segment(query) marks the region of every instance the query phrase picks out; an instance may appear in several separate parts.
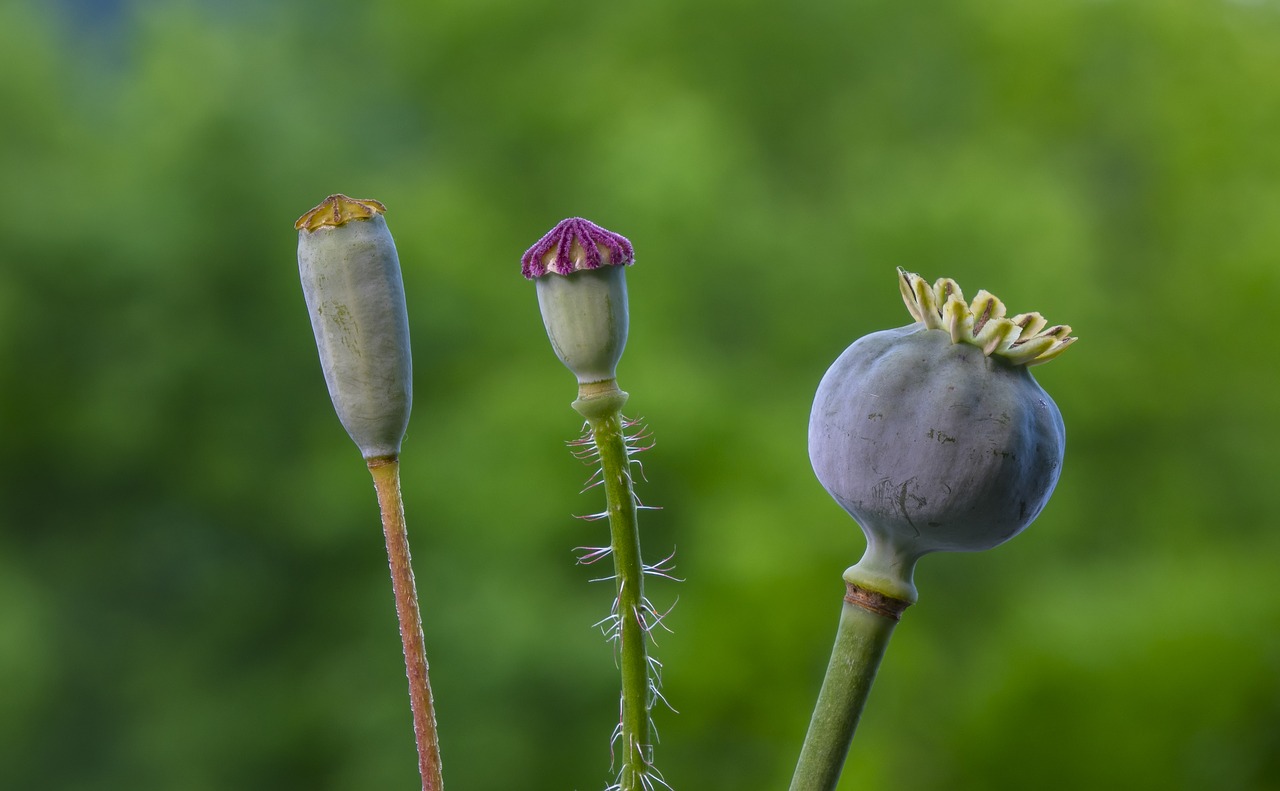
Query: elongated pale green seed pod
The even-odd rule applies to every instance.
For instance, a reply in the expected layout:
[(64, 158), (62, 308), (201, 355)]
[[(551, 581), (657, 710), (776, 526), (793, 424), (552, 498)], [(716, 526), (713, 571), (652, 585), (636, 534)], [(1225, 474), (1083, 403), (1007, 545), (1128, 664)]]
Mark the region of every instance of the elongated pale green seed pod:
[(400, 267), (395, 246), (382, 214), (386, 208), (378, 201), (353, 199), (343, 195), (332, 195), (297, 221), (299, 272), (326, 383), (340, 421), (366, 459), (398, 457), (411, 410), (412, 394), (412, 369), (406, 305)]

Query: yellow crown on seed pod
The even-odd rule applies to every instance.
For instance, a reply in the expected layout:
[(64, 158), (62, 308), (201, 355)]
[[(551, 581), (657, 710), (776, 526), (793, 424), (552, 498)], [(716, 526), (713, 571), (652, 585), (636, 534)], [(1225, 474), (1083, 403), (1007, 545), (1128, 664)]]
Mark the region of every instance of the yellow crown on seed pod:
[(387, 207), (379, 201), (370, 199), (354, 199), (342, 194), (332, 194), (318, 205), (301, 216), (295, 223), (295, 230), (314, 231), (322, 227), (338, 227), (352, 220), (370, 219), (376, 215), (385, 213)]
[(1006, 307), (997, 297), (985, 290), (980, 290), (971, 304), (966, 301), (958, 284), (950, 278), (940, 278), (931, 287), (922, 277), (899, 268), (899, 285), (906, 307), (913, 317), (927, 328), (947, 331), (955, 343), (965, 343), (980, 347), (986, 356), (997, 356), (1014, 365), (1035, 366), (1054, 359), (1076, 340), (1069, 325), (1050, 326), (1039, 312), (1022, 313), (1006, 319)]

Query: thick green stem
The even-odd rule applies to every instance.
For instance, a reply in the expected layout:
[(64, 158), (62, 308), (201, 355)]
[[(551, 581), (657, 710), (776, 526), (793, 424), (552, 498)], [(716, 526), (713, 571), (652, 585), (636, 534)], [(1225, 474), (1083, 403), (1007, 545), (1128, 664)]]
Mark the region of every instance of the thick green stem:
[(833, 651), (794, 776), (789, 791), (832, 791), (836, 786), (856, 728), (889, 639), (901, 613), (909, 603), (848, 583)]
[(410, 697), (423, 791), (442, 791), (443, 785), (433, 699), (429, 679), (420, 614), (403, 511), (398, 461), (393, 458), (371, 459), (368, 464), (377, 491), (387, 545), (389, 564), (406, 665)]
[(602, 467), (613, 558), (615, 564), (617, 599), (616, 604), (618, 651), (621, 679), (621, 708), (618, 740), (621, 757), (621, 768), (616, 788), (620, 791), (638, 791), (644, 787), (642, 779), (652, 768), (652, 731), (650, 715), (650, 684), (644, 616), (645, 600), (636, 504), (620, 410), (627, 397), (611, 381), (612, 389), (593, 393), (585, 387), (574, 407), (587, 418)]

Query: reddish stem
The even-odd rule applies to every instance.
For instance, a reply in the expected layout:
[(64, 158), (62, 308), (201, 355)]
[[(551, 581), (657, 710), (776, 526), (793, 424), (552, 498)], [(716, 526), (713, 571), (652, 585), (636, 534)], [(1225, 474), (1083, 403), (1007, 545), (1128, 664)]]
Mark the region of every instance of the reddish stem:
[(369, 459), (368, 464), (377, 492), (387, 546), (389, 564), (406, 665), (410, 697), (423, 791), (442, 791), (441, 766), (433, 700), (429, 679), (420, 614), (405, 523), (400, 483), (398, 458)]

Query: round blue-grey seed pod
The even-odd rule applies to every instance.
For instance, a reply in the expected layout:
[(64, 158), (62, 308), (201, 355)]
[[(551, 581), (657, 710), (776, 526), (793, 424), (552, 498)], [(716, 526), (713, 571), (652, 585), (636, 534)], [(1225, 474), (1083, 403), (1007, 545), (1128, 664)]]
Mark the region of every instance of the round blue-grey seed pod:
[[(835, 500), (856, 519), (867, 535), (868, 547), (855, 581), (910, 602), (916, 597), (910, 571), (919, 557), (933, 551), (976, 551), (994, 547), (1025, 529), (1044, 508), (1059, 478), (1065, 446), (1065, 427), (1057, 406), (1024, 365), (1010, 361), (1018, 352), (1016, 317), (1002, 344), (986, 344), (1013, 350), (1009, 356), (988, 351), (973, 341), (973, 316), (955, 305), (957, 289), (946, 300), (957, 326), (969, 326), (957, 341), (944, 327), (931, 327), (924, 321), (862, 337), (845, 350), (827, 371), (817, 390), (809, 425), (809, 454), (818, 479)], [(946, 313), (930, 304), (915, 307), (946, 324)], [(986, 314), (978, 323), (990, 322), (996, 313), (984, 302)]]
[(379, 203), (334, 195), (299, 220), (298, 260), (302, 285), (329, 394), (341, 422), (366, 459), (398, 457), (409, 418), (412, 401), (412, 369), (406, 304), (397, 252)]

